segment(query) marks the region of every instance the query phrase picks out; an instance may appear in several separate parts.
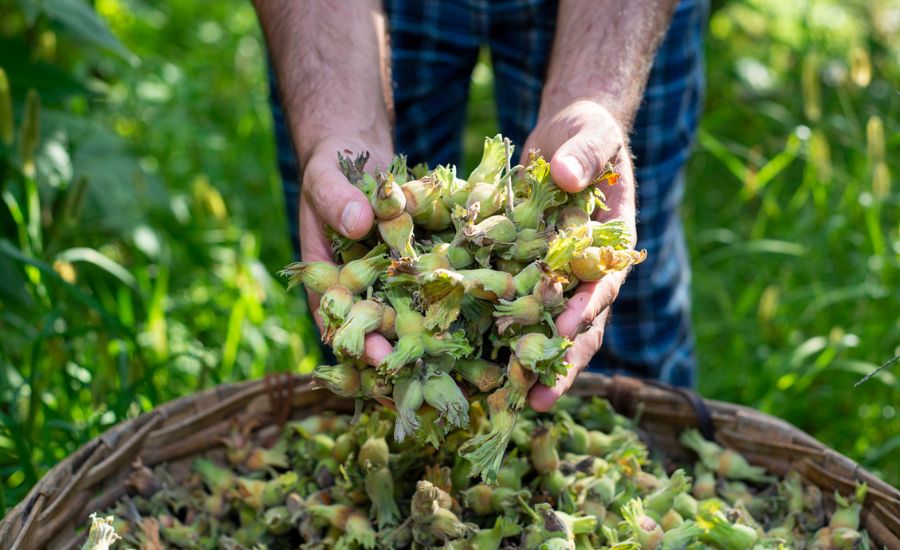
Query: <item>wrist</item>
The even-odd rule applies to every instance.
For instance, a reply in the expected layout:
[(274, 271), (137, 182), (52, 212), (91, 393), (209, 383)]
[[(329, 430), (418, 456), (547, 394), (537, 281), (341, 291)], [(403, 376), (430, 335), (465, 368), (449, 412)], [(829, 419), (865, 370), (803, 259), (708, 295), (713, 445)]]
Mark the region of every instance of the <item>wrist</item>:
[(623, 135), (627, 135), (635, 114), (637, 106), (632, 107), (612, 97), (607, 93), (595, 91), (591, 93), (578, 93), (577, 90), (568, 89), (548, 83), (543, 92), (537, 121), (548, 121), (568, 110), (602, 111), (621, 129)]
[(386, 122), (378, 123), (373, 123), (366, 125), (345, 125), (325, 124), (304, 126), (298, 125), (293, 131), (296, 155), (302, 166), (305, 166), (313, 155), (323, 154), (336, 157), (338, 151), (349, 150), (356, 154), (367, 150), (371, 155), (372, 160), (368, 167), (373, 168), (379, 165), (385, 167), (390, 161), (393, 154), (392, 133), (390, 127)]

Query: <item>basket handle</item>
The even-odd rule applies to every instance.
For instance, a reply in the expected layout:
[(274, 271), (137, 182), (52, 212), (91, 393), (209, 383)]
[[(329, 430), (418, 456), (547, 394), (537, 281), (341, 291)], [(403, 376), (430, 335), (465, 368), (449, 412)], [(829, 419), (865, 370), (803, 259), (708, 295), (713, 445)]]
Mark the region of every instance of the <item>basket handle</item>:
[(264, 386), (276, 424), (280, 427), (286, 423), (290, 416), (293, 392), (296, 381), (295, 377), (289, 372), (278, 372), (274, 373), (269, 373), (264, 376)]
[(653, 380), (642, 380), (637, 378), (619, 375), (614, 375), (610, 387), (609, 398), (614, 408), (621, 413), (631, 416), (634, 414), (636, 402), (640, 399), (639, 395), (645, 385), (676, 393), (685, 399), (694, 411), (697, 427), (705, 439), (715, 441), (715, 428), (711, 413), (704, 400), (697, 392), (683, 387), (679, 387)]

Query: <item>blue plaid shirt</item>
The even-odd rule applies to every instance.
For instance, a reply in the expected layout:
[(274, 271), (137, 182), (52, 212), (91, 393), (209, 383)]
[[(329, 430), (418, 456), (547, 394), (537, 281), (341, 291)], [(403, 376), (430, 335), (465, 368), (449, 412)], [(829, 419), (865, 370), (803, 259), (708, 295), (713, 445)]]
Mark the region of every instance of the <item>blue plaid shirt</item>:
[[(593, 371), (627, 374), (683, 386), (695, 385), (696, 363), (690, 320), (690, 272), (679, 209), (684, 189), (684, 169), (697, 128), (703, 96), (703, 37), (709, 0), (681, 0), (654, 62), (630, 139), (638, 186), (638, 247), (648, 249), (647, 261), (633, 269), (615, 302), (602, 347), (589, 366)], [(471, 73), (482, 45), (489, 46), (496, 79), (496, 101), (502, 133), (522, 145), (535, 124), (556, 23), (557, 2), (549, 0), (385, 0), (385, 7), (390, 23), (396, 117), (395, 150), (406, 153), (411, 164), (423, 161), (433, 165), (460, 162), (462, 133)], [(272, 81), (272, 110), (292, 241), (299, 256), (298, 223), (299, 169), (275, 87)]]

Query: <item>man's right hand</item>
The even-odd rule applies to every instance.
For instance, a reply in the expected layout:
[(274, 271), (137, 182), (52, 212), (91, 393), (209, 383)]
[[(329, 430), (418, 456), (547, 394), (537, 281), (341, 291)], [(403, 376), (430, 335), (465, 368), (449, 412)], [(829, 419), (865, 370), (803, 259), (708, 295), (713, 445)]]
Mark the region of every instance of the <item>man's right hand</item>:
[[(288, 0), (253, 0), (266, 37), (269, 54), (276, 72), (282, 103), (303, 175), (299, 209), (301, 256), (304, 261), (333, 261), (330, 243), (325, 234), (326, 225), (349, 238), (358, 239), (368, 234), (373, 225), (374, 215), (367, 198), (344, 177), (339, 167), (337, 153), (348, 149), (356, 154), (369, 150), (371, 156), (367, 166), (369, 171), (389, 165), (393, 150), (391, 142), (392, 98), (389, 73), (389, 50), (383, 2), (379, 0), (355, 0), (351, 2), (300, 2)], [(365, 359), (374, 366), (392, 350), (387, 341), (379, 335), (369, 335), (366, 340)], [(319, 297), (310, 294), (310, 306), (321, 330), (322, 324), (317, 312)]]
[[(352, 239), (361, 239), (369, 233), (374, 223), (374, 215), (368, 198), (357, 188), (349, 182), (340, 170), (337, 153), (348, 149), (355, 155), (367, 150), (372, 154), (365, 168), (370, 172), (378, 168), (386, 169), (392, 157), (390, 145), (364, 143), (358, 138), (329, 138), (318, 143), (303, 164), (303, 171), (299, 212), (301, 254), (303, 261), (321, 261), (334, 262), (330, 241), (325, 232), (325, 225)], [(393, 350), (390, 344), (382, 335), (371, 333), (366, 336), (364, 360), (375, 367)], [(309, 305), (320, 331), (324, 328), (318, 312), (319, 296), (309, 292)]]

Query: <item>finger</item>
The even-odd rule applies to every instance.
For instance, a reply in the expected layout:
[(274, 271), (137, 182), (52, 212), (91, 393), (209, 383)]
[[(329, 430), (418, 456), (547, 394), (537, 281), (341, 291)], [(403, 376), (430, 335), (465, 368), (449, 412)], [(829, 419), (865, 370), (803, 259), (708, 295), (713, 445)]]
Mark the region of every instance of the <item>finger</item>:
[(609, 128), (597, 129), (593, 128), (588, 130), (583, 130), (562, 144), (555, 152), (550, 162), (551, 177), (560, 188), (568, 192), (578, 192), (588, 186), (601, 173), (608, 162), (616, 157), (623, 148), (623, 138), (616, 129)]
[(534, 133), (528, 137), (520, 153), (519, 163), (523, 166), (528, 166), (530, 158), (530, 152), (533, 150), (540, 150), (542, 146), (535, 141)]
[(307, 302), (309, 310), (313, 317), (314, 321), (318, 328), (320, 334), (324, 334), (324, 324), (319, 312), (320, 295), (307, 291)]
[(625, 278), (625, 272), (614, 272), (606, 275), (601, 280), (594, 283), (583, 283), (578, 286), (574, 294), (568, 299), (565, 309), (555, 320), (556, 327), (560, 335), (570, 338), (574, 338), (592, 324), (595, 318), (608, 308), (616, 298)]
[(574, 346), (566, 353), (566, 359), (571, 366), (565, 376), (558, 378), (556, 383), (552, 388), (540, 383), (535, 384), (529, 392), (529, 402), (533, 409), (539, 412), (546, 412), (554, 405), (556, 401), (570, 389), (576, 378), (586, 367), (594, 355), (601, 348), (606, 323), (610, 310), (606, 310), (597, 317), (589, 330), (578, 335), (574, 341)]
[(386, 356), (392, 352), (392, 347), (388, 340), (381, 335), (376, 333), (368, 333), (365, 338), (365, 350), (362, 359), (371, 366), (377, 366), (381, 364)]
[(330, 241), (325, 234), (323, 220), (317, 215), (315, 206), (310, 196), (304, 194), (301, 198), (299, 208), (299, 236), (301, 251), (301, 259), (306, 262), (321, 261), (333, 263), (333, 255)]
[(367, 198), (360, 190), (348, 182), (346, 178), (341, 172), (336, 161), (332, 158), (321, 155), (314, 155), (304, 171), (302, 190), (310, 200), (310, 205), (319, 219), (345, 236), (352, 239), (360, 239), (370, 231), (374, 220), (374, 214)]
[(597, 208), (594, 212), (593, 218), (599, 221), (607, 221), (611, 219), (622, 219), (629, 225), (633, 235), (635, 231), (636, 205), (636, 188), (633, 163), (627, 148), (623, 148), (610, 162), (618, 173), (619, 177), (611, 184), (598, 184), (605, 198), (604, 201), (608, 207), (608, 210)]

